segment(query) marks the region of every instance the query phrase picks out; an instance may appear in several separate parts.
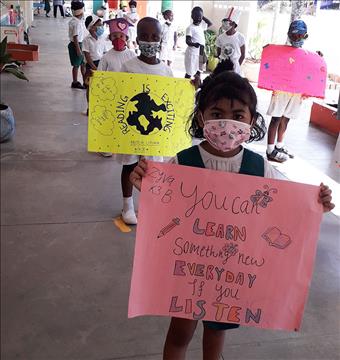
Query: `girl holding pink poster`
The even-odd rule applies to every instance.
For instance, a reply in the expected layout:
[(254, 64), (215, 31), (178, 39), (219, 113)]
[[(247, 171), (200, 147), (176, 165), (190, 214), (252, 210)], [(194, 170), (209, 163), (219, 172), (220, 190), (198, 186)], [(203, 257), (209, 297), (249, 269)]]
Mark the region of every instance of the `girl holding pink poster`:
[[(196, 107), (191, 120), (190, 135), (203, 140), (200, 144), (180, 152), (170, 161), (177, 164), (221, 171), (273, 178), (275, 178), (275, 173), (269, 162), (259, 155), (243, 147), (243, 143), (262, 139), (265, 135), (265, 127), (263, 117), (256, 111), (257, 103), (256, 95), (248, 80), (231, 71), (225, 71), (206, 78), (196, 96)], [(185, 359), (187, 348), (193, 336), (197, 326), (198, 320), (172, 317), (164, 348), (163, 359), (170, 360), (175, 360)], [(239, 327), (231, 318), (229, 323), (203, 321), (204, 328), (203, 337), (203, 359), (219, 359), (224, 345), (225, 330)], [(147, 161), (141, 159), (129, 178), (136, 188), (140, 190), (142, 179), (146, 174), (147, 168)], [(330, 211), (334, 206), (332, 202), (331, 191), (326, 185), (320, 184), (319, 202), (323, 205), (324, 212)], [(269, 239), (272, 235), (269, 231), (267, 235)]]

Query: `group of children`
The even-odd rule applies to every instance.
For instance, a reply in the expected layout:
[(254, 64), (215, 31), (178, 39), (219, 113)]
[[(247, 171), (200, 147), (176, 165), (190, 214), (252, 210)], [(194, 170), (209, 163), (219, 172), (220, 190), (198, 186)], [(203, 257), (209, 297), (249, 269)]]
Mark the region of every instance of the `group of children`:
[[(275, 178), (275, 172), (271, 164), (261, 156), (245, 148), (242, 143), (263, 139), (266, 129), (263, 117), (257, 112), (257, 99), (255, 91), (248, 81), (239, 75), (239, 66), (243, 60), (245, 51), (244, 38), (236, 30), (240, 15), (235, 11), (229, 11), (224, 21), (223, 33), (217, 39), (218, 49), (222, 62), (211, 75), (206, 78), (196, 92), (195, 110), (190, 120), (190, 135), (203, 141), (199, 144), (181, 152), (169, 162), (190, 166), (195, 166), (221, 171)], [(136, 43), (139, 47), (139, 56), (128, 47), (131, 23), (124, 17), (108, 20), (109, 36), (113, 48), (103, 55), (97, 49), (96, 42), (103, 32), (103, 25), (101, 19), (93, 15), (87, 18), (85, 23), (90, 35), (83, 39), (80, 22), (83, 14), (81, 4), (73, 11), (74, 16), (70, 23), (70, 42), (69, 47), (71, 63), (76, 68), (80, 68), (85, 78), (94, 70), (149, 74), (172, 77), (171, 60), (165, 53), (176, 46), (175, 32), (172, 27), (173, 13), (167, 10), (163, 15), (166, 21), (163, 27), (157, 19), (149, 17), (141, 18), (136, 27)], [(119, 154), (114, 157), (122, 166), (121, 181), (123, 200), (121, 217), (126, 224), (138, 224), (132, 195), (134, 185), (140, 191), (142, 179), (147, 171), (147, 160), (164, 161), (159, 157), (141, 157), (137, 155)], [(187, 49), (185, 55), (186, 77), (200, 77), (200, 58), (204, 41), (204, 30), (212, 24), (204, 15), (201, 8), (195, 7), (192, 11), (193, 24), (188, 27), (186, 34)], [(196, 329), (197, 321), (172, 317), (164, 347), (164, 359), (185, 359), (186, 351)], [(233, 324), (204, 321), (203, 346), (204, 359), (219, 359), (223, 347), (225, 330), (239, 326)], [(290, 97), (287, 104), (275, 94), (270, 107), (273, 118), (269, 130), (269, 141), (275, 140), (275, 131), (279, 129), (279, 142), (274, 149), (277, 153), (289, 156), (282, 144), (282, 135), (292, 112), (282, 112), (287, 106), (293, 109), (294, 96)], [(306, 35), (301, 23), (294, 23), (288, 32), (293, 46), (300, 46)], [(331, 190), (321, 183), (318, 201), (322, 204), (325, 212), (333, 209)], [(74, 70), (72, 87), (80, 88), (77, 78)], [(274, 156), (270, 147), (267, 153), (268, 159)], [(82, 53), (86, 57), (86, 70), (83, 64)], [(281, 124), (281, 116), (285, 119)], [(166, 47), (161, 46), (162, 40)]]

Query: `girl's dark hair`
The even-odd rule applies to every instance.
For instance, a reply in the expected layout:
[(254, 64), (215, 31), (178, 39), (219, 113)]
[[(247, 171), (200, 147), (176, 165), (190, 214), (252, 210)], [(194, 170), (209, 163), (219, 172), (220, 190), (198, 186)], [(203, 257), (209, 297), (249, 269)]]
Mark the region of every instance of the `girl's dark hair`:
[(204, 139), (203, 130), (198, 121), (198, 114), (203, 112), (210, 106), (222, 99), (236, 100), (248, 106), (250, 111), (251, 117), (256, 119), (252, 129), (249, 142), (256, 141), (263, 139), (266, 133), (266, 128), (263, 116), (257, 112), (257, 95), (247, 79), (242, 77), (233, 71), (226, 71), (222, 69), (225, 67), (230, 67), (229, 59), (227, 61), (220, 63), (213, 73), (205, 79), (196, 94), (195, 108), (190, 120), (189, 129), (189, 134), (194, 138)]
[(132, 6), (137, 7), (137, 2), (133, 0), (129, 1), (130, 2), (128, 3), (130, 8)]

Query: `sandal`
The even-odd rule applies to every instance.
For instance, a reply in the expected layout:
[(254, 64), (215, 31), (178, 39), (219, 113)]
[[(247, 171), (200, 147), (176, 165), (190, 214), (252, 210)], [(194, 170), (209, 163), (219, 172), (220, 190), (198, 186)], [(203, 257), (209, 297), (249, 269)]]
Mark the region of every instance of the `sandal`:
[(279, 152), (286, 154), (289, 158), (294, 158), (294, 154), (290, 153), (286, 147), (279, 148), (275, 146), (275, 149)]
[(279, 162), (277, 163), (282, 163), (288, 160), (288, 155), (284, 153), (279, 151), (275, 148), (271, 153), (266, 153), (267, 157), (268, 160), (270, 161)]

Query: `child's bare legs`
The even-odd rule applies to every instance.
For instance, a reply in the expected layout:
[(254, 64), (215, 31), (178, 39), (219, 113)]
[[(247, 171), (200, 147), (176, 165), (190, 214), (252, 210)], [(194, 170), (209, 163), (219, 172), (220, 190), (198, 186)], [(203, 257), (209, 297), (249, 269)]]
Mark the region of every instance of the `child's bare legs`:
[(225, 330), (220, 330), (212, 329), (207, 326), (204, 323), (203, 344), (203, 360), (219, 360), (223, 350), (224, 341), (225, 337)]
[(279, 143), (283, 143), (283, 139), (286, 131), (287, 129), (288, 123), (290, 119), (283, 116), (282, 116), (278, 127), (277, 134), (277, 140)]
[(85, 83), (86, 66), (84, 63), (82, 63), (80, 69), (81, 67), (81, 72), (83, 80), (83, 83)]
[(193, 320), (177, 318), (172, 318), (167, 335), (164, 347), (163, 356), (163, 360), (184, 360), (186, 354), (187, 348), (192, 338), (197, 326), (197, 321)]
[(73, 66), (72, 71), (73, 84), (74, 82), (75, 84), (78, 80), (78, 71), (79, 67), (75, 66)]
[(131, 173), (137, 164), (136, 163), (129, 165), (123, 165), (122, 169), (121, 178), (121, 182), (123, 197), (123, 206), (122, 215), (123, 221), (127, 224), (133, 225), (137, 224), (137, 220), (135, 212), (132, 194), (133, 190), (133, 186), (129, 178)]

